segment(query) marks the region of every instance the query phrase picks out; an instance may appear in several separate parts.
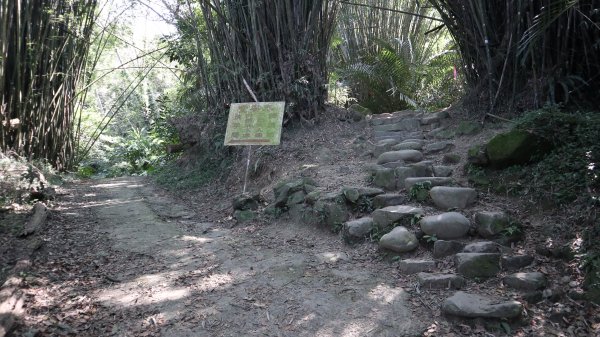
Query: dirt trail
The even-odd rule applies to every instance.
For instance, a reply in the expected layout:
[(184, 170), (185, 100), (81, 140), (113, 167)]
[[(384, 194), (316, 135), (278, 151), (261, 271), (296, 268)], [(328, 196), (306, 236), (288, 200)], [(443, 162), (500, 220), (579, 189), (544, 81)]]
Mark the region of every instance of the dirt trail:
[[(422, 308), (414, 312), (407, 292), (402, 288), (387, 262), (373, 261), (363, 249), (349, 248), (331, 234), (309, 227), (283, 222), (264, 225), (227, 228), (215, 223), (197, 221), (203, 215), (194, 213), (138, 178), (120, 178), (95, 182), (87, 187), (74, 190), (74, 199), (85, 197), (84, 202), (64, 213), (66, 224), (75, 221), (92, 223), (93, 233), (65, 232), (66, 237), (79, 233), (77, 240), (89, 240), (94, 261), (103, 265), (104, 281), (80, 290), (98, 309), (83, 326), (71, 321), (68, 331), (80, 335), (95, 335), (132, 336), (418, 336), (434, 320), (423, 316)], [(110, 318), (113, 322), (101, 322)], [(102, 245), (93, 243), (102, 240)]]

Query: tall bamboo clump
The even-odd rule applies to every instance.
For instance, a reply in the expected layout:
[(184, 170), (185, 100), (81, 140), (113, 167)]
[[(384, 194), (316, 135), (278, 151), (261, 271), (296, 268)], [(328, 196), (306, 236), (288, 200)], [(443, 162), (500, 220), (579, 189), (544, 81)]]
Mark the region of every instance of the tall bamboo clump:
[(75, 148), (74, 144), (75, 110), (80, 98), (75, 91), (85, 74), (84, 70), (96, 8), (96, 0), (0, 0), (0, 120), (0, 148), (4, 151), (13, 151), (22, 156), (32, 159), (45, 159), (59, 170), (72, 167)]
[(526, 108), (538, 107), (546, 102), (564, 102), (574, 98), (598, 103), (597, 89), (600, 85), (600, 0), (536, 0), (532, 1), (518, 0), (507, 1), (501, 0), (430, 0), (440, 13), (446, 25), (456, 40), (465, 63), (463, 71), (471, 87), (476, 88), (491, 111), (502, 102), (509, 102), (509, 107)]
[[(196, 68), (199, 75), (197, 86), (205, 94), (206, 110), (210, 112), (209, 120), (224, 116), (225, 108), (231, 102), (253, 101), (242, 81), (246, 80), (260, 101), (286, 100), (288, 103), (287, 118), (297, 117), (308, 119), (315, 117), (322, 108), (326, 99), (327, 69), (327, 55), (334, 24), (337, 5), (336, 0), (295, 0), (265, 1), (255, 0), (241, 1), (237, 0), (213, 1), (205, 0), (198, 3), (200, 11), (190, 10), (191, 14), (201, 12), (203, 18), (193, 21), (196, 25)], [(198, 21), (204, 26), (198, 28)]]

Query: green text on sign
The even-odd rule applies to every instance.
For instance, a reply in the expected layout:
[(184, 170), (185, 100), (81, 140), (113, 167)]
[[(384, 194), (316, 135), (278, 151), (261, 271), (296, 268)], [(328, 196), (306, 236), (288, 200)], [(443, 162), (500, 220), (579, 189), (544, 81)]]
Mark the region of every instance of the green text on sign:
[(232, 103), (231, 105), (225, 137), (225, 145), (280, 145), (281, 132), (285, 102), (259, 102), (257, 103)]

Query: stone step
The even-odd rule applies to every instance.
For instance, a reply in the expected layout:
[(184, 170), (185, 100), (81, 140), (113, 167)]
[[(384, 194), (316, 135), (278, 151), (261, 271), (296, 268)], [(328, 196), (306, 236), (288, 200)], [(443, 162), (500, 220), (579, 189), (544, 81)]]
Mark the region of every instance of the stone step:
[(404, 259), (399, 262), (399, 270), (404, 274), (414, 274), (422, 272), (434, 270), (436, 268), (436, 264), (434, 260), (414, 259)]
[(417, 276), (417, 280), (421, 289), (461, 289), (466, 283), (466, 279), (458, 275), (450, 273), (432, 273), (420, 272)]
[(462, 276), (473, 279), (483, 279), (496, 276), (500, 270), (500, 254), (496, 253), (457, 253), (455, 256), (455, 264), (457, 272)]
[(547, 282), (546, 276), (542, 273), (538, 272), (521, 272), (519, 273), (515, 273), (504, 277), (503, 282), (506, 286), (519, 290), (530, 291), (542, 289), (546, 286)]
[(404, 141), (402, 142), (391, 146), (391, 150), (397, 151), (398, 150), (419, 150), (419, 151), (423, 148), (423, 144), (419, 142), (410, 142)]
[(440, 214), (423, 217), (419, 222), (422, 231), (427, 235), (436, 236), (436, 238), (444, 240), (461, 238), (467, 234), (470, 228), (470, 221), (463, 215), (457, 212), (448, 212)]
[(423, 147), (423, 153), (429, 155), (429, 154), (433, 154), (452, 149), (455, 145), (451, 142), (447, 141), (439, 141), (441, 142), (436, 142), (428, 144)]
[(398, 222), (408, 221), (409, 224), (411, 218), (416, 215), (421, 215), (425, 213), (422, 208), (406, 205), (398, 205), (396, 206), (390, 206), (375, 210), (371, 215), (373, 217), (374, 225), (382, 227), (388, 226)]
[(501, 248), (500, 244), (490, 241), (477, 241), (479, 242), (474, 242), (466, 245), (462, 250), (463, 253), (499, 253)]
[(450, 177), (453, 173), (453, 168), (449, 166), (438, 165), (434, 165), (433, 168), (433, 176), (438, 177)]
[(373, 207), (377, 209), (384, 208), (390, 206), (395, 206), (405, 204), (408, 200), (406, 193), (401, 194), (393, 193), (389, 194), (382, 194), (378, 195), (373, 198)]
[(409, 139), (423, 139), (424, 137), (422, 132), (405, 132), (383, 131), (374, 131), (373, 135), (376, 142), (382, 142), (380, 141), (391, 139), (396, 140), (399, 142)]
[(415, 118), (415, 116), (419, 115), (419, 112), (412, 110), (404, 110), (400, 111), (391, 113), (386, 113), (374, 115), (371, 116), (370, 123), (372, 126), (397, 123), (404, 119), (411, 118)]
[(449, 209), (464, 209), (476, 202), (477, 196), (477, 191), (471, 188), (442, 186), (434, 186), (429, 192), (433, 202), (438, 208), (446, 210)]
[(379, 125), (372, 126), (375, 132), (380, 131), (411, 131), (420, 130), (420, 120), (415, 118), (407, 118), (399, 120), (395, 123), (386, 123)]
[(501, 258), (501, 266), (503, 270), (512, 271), (518, 270), (522, 268), (526, 267), (532, 264), (534, 260), (534, 257), (530, 255), (503, 255)]
[(523, 310), (523, 306), (520, 302), (512, 300), (505, 301), (497, 298), (484, 297), (484, 296), (458, 291), (452, 296), (448, 298), (442, 303), (441, 308), (442, 313), (454, 316), (472, 318), (485, 318), (508, 319), (519, 317)]
[(402, 150), (398, 151), (391, 151), (383, 153), (377, 158), (377, 164), (384, 164), (390, 162), (402, 161), (409, 162), (418, 162), (423, 159), (423, 155), (420, 151), (414, 150)]
[(510, 225), (510, 219), (508, 215), (504, 212), (491, 212), (483, 211), (475, 213), (475, 220), (477, 231), (479, 235), (485, 238), (494, 238), (498, 236), (502, 231)]
[(457, 241), (447, 240), (435, 240), (433, 248), (433, 254), (434, 258), (438, 258), (438, 259), (453, 255), (462, 251), (465, 246), (465, 244), (461, 242)]
[(383, 192), (385, 191), (379, 188), (365, 187), (361, 187), (347, 186), (342, 188), (342, 192), (346, 199), (347, 200), (353, 203), (357, 202), (362, 198), (371, 198), (377, 195), (385, 193)]
[(405, 179), (404, 184), (404, 188), (409, 191), (415, 184), (429, 182), (431, 183), (431, 186), (445, 186), (454, 183), (454, 180), (448, 177), (410, 177)]

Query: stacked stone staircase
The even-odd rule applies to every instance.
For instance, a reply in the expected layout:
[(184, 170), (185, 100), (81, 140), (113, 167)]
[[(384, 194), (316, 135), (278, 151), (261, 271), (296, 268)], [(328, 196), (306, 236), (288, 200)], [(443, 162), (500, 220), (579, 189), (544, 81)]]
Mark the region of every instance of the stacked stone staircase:
[[(341, 235), (349, 242), (359, 241), (372, 234), (375, 229), (392, 229), (378, 240), (381, 248), (400, 253), (410, 252), (426, 245), (421, 245), (424, 236), (433, 242), (430, 259), (403, 259), (399, 261), (399, 270), (405, 274), (416, 274), (420, 290), (443, 289), (454, 292), (442, 303), (441, 311), (448, 315), (472, 318), (477, 317), (503, 319), (513, 319), (521, 316), (523, 309), (521, 302), (461, 291), (472, 283), (496, 277), (501, 273), (510, 273), (501, 280), (506, 287), (525, 293), (541, 293), (547, 282), (544, 274), (536, 272), (517, 272), (533, 263), (533, 256), (513, 254), (504, 232), (512, 223), (505, 212), (491, 211), (480, 211), (471, 216), (467, 210), (478, 203), (478, 194), (475, 189), (460, 185), (452, 178), (457, 162), (446, 154), (453, 146), (452, 141), (428, 139), (439, 127), (443, 119), (448, 117), (447, 113), (441, 112), (424, 117), (415, 112), (406, 111), (375, 116), (370, 120), (376, 144), (373, 151), (376, 161), (369, 167), (373, 185), (381, 189), (377, 194), (370, 190), (375, 209), (370, 215), (344, 222)], [(453, 261), (455, 273), (439, 272), (437, 266), (447, 259)], [(420, 190), (435, 207), (414, 200)]]

